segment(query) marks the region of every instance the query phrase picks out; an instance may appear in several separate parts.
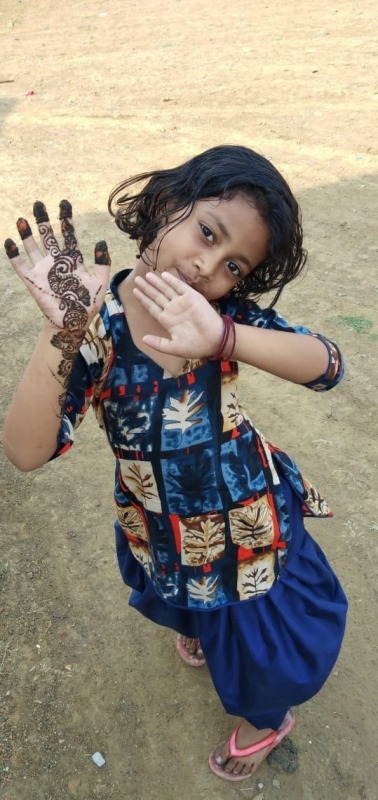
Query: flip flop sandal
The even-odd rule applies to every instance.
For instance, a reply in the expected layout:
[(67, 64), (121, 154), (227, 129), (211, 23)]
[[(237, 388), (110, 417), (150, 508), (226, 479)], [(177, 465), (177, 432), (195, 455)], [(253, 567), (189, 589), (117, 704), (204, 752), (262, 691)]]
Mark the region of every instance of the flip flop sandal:
[(241, 749), (237, 748), (236, 743), (237, 734), (242, 723), (239, 724), (232, 734), (228, 742), (228, 748), (229, 754), (227, 760), (221, 765), (217, 764), (216, 759), (218, 752), (224, 743), (214, 748), (209, 758), (209, 764), (212, 771), (219, 777), (232, 782), (241, 781), (249, 778), (254, 771), (252, 764), (252, 769), (246, 774), (240, 775), (226, 772), (224, 768), (231, 758), (241, 758), (246, 757), (262, 750), (268, 747), (267, 756), (273, 750), (292, 729), (295, 723), (295, 718), (293, 710), (289, 710), (277, 731), (273, 732), (257, 743), (246, 748)]
[(201, 640), (197, 639), (197, 646), (195, 654), (191, 654), (185, 646), (182, 641), (180, 636), (178, 636), (176, 642), (176, 647), (179, 654), (182, 659), (189, 665), (193, 667), (199, 667), (203, 666), (206, 662), (200, 645), (200, 641)]

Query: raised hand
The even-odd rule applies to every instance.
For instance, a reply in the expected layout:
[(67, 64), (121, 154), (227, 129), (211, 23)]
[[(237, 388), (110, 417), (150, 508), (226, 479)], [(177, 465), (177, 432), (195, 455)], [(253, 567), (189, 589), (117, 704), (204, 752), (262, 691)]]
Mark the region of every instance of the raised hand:
[(199, 358), (212, 356), (218, 348), (223, 332), (223, 325), (222, 320), (215, 310), (203, 296), (193, 288), (166, 271), (162, 273), (150, 272), (145, 277), (135, 276), (135, 282), (134, 295), (148, 312), (167, 332), (170, 338), (148, 335), (143, 336), (143, 341), (149, 346), (161, 352), (188, 358)]
[[(39, 345), (41, 357), (45, 362), (55, 382), (55, 389), (59, 392), (58, 403), (61, 412), (72, 368), (85, 333), (95, 313), (100, 309), (107, 287), (111, 263), (106, 242), (99, 242), (95, 248), (95, 264), (92, 275), (85, 268), (82, 255), (77, 246), (77, 241), (72, 221), (72, 206), (66, 199), (60, 202), (60, 216), (64, 247), (60, 249), (49, 220), (45, 205), (39, 201), (34, 204), (33, 211), (46, 255), (42, 255), (36, 243), (27, 219), (21, 218), (16, 222), (30, 265), (20, 256), (18, 248), (13, 240), (7, 239), (5, 243), (6, 252), (14, 269), (26, 286), (45, 316), (47, 321), (45, 332), (46, 349), (42, 351), (42, 345)], [(51, 349), (55, 356), (51, 357)]]
[(17, 246), (12, 239), (7, 239), (5, 243), (6, 252), (14, 269), (24, 283), (51, 325), (58, 330), (81, 338), (94, 315), (101, 307), (107, 286), (111, 262), (105, 242), (97, 243), (95, 250), (95, 264), (92, 275), (86, 270), (81, 252), (78, 248), (75, 232), (72, 221), (72, 206), (66, 199), (60, 202), (60, 217), (64, 244), (61, 250), (56, 239), (44, 204), (38, 200), (34, 205), (33, 210), (45, 255), (41, 253), (35, 241), (29, 224), (26, 219), (21, 218), (16, 222), (30, 265), (21, 257)]

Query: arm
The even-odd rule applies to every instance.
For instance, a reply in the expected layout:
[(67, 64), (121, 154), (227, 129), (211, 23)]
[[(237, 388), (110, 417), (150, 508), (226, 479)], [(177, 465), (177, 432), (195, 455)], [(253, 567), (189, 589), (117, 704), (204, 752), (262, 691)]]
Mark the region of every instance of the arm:
[[(304, 328), (292, 328), (272, 310), (263, 313), (255, 304), (246, 305), (245, 314), (237, 314), (241, 303), (230, 301), (230, 310), (224, 300), (227, 312), (235, 319), (235, 348), (233, 358), (295, 383), (308, 385), (312, 388), (330, 388), (342, 375), (341, 357), (336, 347), (321, 336), (314, 335)], [(158, 350), (189, 358), (211, 357), (216, 351), (222, 336), (222, 321), (219, 315), (202, 295), (170, 274), (147, 273), (146, 278), (137, 277), (134, 293), (143, 306), (170, 334), (171, 339), (152, 336), (143, 336), (145, 343)]]
[(6, 417), (3, 436), (5, 452), (14, 465), (24, 471), (36, 469), (50, 459), (55, 451), (62, 419), (67, 388), (82, 341), (92, 319), (101, 305), (106, 289), (110, 265), (110, 260), (105, 243), (99, 243), (96, 247), (96, 265), (92, 275), (86, 271), (77, 243), (71, 219), (72, 209), (68, 201), (62, 201), (60, 215), (65, 248), (60, 250), (50, 225), (46, 210), (41, 203), (36, 203), (34, 210), (39, 230), (47, 255), (43, 257), (36, 244), (26, 220), (19, 220), (17, 226), (23, 240), (26, 252), (32, 264), (32, 268), (21, 258), (15, 243), (8, 239), (4, 245), (13, 267), (28, 289), (46, 318), (45, 325)]
[(235, 359), (287, 380), (300, 384), (306, 384), (315, 380), (326, 372), (329, 359), (328, 353), (323, 341), (309, 335), (265, 329), (236, 324), (236, 344), (234, 354)]
[[(9, 460), (22, 471), (33, 470), (46, 463), (55, 451), (63, 412), (64, 395), (62, 382), (58, 378), (62, 357), (61, 353), (52, 343), (57, 331), (46, 325), (39, 338), (6, 416), (3, 434), (4, 450)], [(77, 354), (80, 345), (80, 341), (73, 345), (73, 353)], [(67, 377), (71, 375), (72, 363), (67, 368)]]

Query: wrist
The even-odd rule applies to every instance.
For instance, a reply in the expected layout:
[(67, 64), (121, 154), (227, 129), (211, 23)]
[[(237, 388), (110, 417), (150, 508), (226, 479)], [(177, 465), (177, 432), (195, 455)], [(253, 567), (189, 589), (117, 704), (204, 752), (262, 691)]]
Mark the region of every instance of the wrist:
[(58, 337), (58, 339), (69, 341), (74, 345), (76, 344), (79, 350), (86, 334), (86, 329), (80, 330), (72, 330), (68, 328), (57, 326), (47, 320), (46, 321), (42, 330), (43, 337), (51, 341), (53, 337)]
[(234, 320), (228, 315), (221, 315), (222, 325), (222, 332), (217, 349), (213, 355), (208, 357), (211, 360), (228, 360), (232, 358), (235, 349), (236, 341), (236, 330)]

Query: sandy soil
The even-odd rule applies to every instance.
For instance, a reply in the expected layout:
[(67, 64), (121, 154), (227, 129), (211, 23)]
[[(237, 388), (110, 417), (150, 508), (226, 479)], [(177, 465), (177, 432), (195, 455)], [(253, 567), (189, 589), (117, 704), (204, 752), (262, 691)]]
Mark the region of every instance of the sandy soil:
[[(278, 307), (287, 318), (325, 332), (341, 344), (349, 364), (345, 381), (337, 391), (319, 396), (248, 369), (242, 375), (246, 406), (271, 440), (290, 452), (325, 494), (336, 512), (334, 520), (309, 526), (339, 573), (350, 599), (349, 625), (341, 657), (325, 689), (298, 712), (298, 722), (291, 738), (298, 750), (298, 770), (290, 775), (266, 764), (246, 783), (232, 786), (214, 777), (207, 767), (208, 751), (233, 728), (219, 704), (206, 670), (190, 670), (176, 657), (173, 634), (150, 625), (127, 607), (128, 592), (119, 578), (113, 549), (112, 456), (92, 417), (85, 422), (74, 452), (33, 474), (20, 474), (2, 456), (0, 501), (2, 533), (0, 564), (1, 775), (3, 800), (124, 800), (260, 798), (259, 781), (265, 800), (375, 800), (378, 795), (377, 750), (375, 557), (378, 522), (377, 504), (376, 353), (378, 334), (375, 220), (377, 168), (374, 63), (376, 4), (371, 0), (336, 2), (223, 0), (163, 0), (34, 2), (2, 0), (0, 15), (2, 61), (0, 70), (1, 174), (0, 218), (3, 238), (14, 235), (18, 215), (30, 216), (33, 200), (44, 199), (53, 217), (61, 197), (72, 198), (81, 244), (89, 262), (95, 240), (107, 238), (116, 270), (130, 263), (133, 250), (108, 219), (105, 201), (113, 185), (136, 171), (175, 164), (206, 147), (225, 142), (242, 143), (259, 149), (276, 163), (294, 187), (303, 208), (309, 263), (307, 275), (287, 290)], [(30, 354), (40, 326), (39, 315), (3, 256), (0, 276), (2, 409), (6, 406)], [(100, 770), (90, 759), (95, 750), (103, 753), (107, 764)]]

